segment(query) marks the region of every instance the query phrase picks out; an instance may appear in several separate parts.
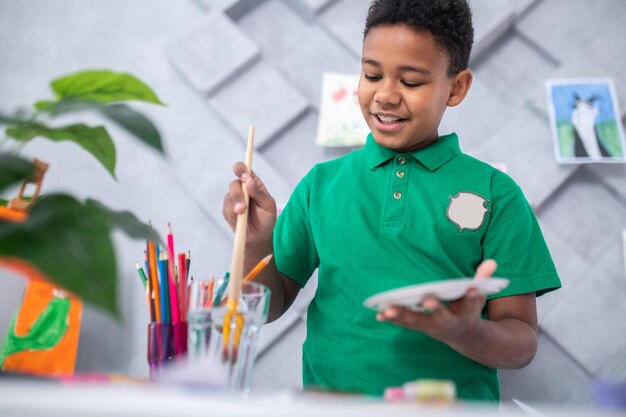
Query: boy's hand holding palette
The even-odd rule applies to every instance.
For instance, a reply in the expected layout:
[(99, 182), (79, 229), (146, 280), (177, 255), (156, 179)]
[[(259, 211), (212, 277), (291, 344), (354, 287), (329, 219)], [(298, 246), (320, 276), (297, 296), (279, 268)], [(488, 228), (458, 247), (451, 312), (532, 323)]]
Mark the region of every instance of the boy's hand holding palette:
[(469, 289), (476, 288), (482, 295), (489, 295), (497, 293), (501, 291), (508, 286), (509, 280), (502, 278), (477, 279), (459, 278), (421, 284), (401, 288), (382, 292), (367, 298), (364, 302), (365, 306), (377, 311), (382, 311), (392, 306), (406, 307), (414, 311), (421, 312), (425, 310), (420, 304), (426, 296), (433, 296), (439, 300), (444, 301), (452, 301), (463, 297)]

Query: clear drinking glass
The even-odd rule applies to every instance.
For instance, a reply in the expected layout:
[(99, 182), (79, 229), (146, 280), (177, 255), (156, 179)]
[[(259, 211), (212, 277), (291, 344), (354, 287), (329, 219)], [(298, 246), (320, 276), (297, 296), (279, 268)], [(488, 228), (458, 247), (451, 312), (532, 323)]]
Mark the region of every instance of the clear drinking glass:
[[(252, 282), (242, 284), (241, 296), (237, 306), (237, 312), (241, 313), (243, 320), (240, 340), (236, 356), (232, 355), (224, 358), (224, 346), (223, 333), (224, 317), (227, 310), (226, 303), (227, 294), (225, 280), (217, 280), (214, 285), (203, 281), (195, 282), (191, 285), (189, 295), (188, 328), (188, 359), (190, 363), (210, 360), (214, 365), (222, 369), (228, 377), (228, 386), (236, 391), (249, 392), (251, 374), (255, 359), (261, 325), (266, 322), (269, 307), (270, 291), (266, 286)], [(236, 330), (236, 320), (232, 319), (230, 337), (232, 343)]]

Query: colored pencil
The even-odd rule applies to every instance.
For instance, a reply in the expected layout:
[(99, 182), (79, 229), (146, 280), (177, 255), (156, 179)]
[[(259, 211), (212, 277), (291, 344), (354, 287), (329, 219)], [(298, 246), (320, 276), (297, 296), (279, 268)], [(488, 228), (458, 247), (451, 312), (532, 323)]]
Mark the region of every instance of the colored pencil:
[(273, 256), (273, 254), (269, 254), (260, 261), (257, 264), (244, 278), (244, 282), (248, 282), (253, 280), (270, 262)]
[(150, 280), (150, 271), (148, 259), (148, 251), (144, 249), (144, 259), (145, 271), (147, 272), (146, 277), (146, 295), (148, 298), (150, 313), (150, 317), (152, 322), (156, 321), (155, 313), (154, 298), (152, 292), (152, 288)]
[(203, 307), (208, 307), (210, 308), (213, 304), (213, 294), (215, 282), (214, 276), (212, 274), (211, 276), (208, 285), (208, 290), (207, 303), (203, 305), (205, 306)]
[(139, 276), (144, 286), (146, 288), (147, 280), (145, 273), (143, 269), (140, 265), (139, 262), (136, 262), (136, 269)]
[(160, 251), (158, 263), (159, 280), (159, 284), (161, 300), (161, 313), (163, 322), (171, 322), (170, 310), (169, 293), (169, 282), (167, 268), (168, 270), (167, 260), (167, 256), (164, 251)]
[(136, 269), (145, 289), (147, 306), (150, 316), (150, 320), (154, 322), (154, 313), (151, 300), (150, 293), (149, 282), (143, 269), (137, 261), (136, 264)]
[(150, 269), (149, 273), (151, 285), (151, 290), (154, 298), (155, 316), (157, 322), (161, 322), (162, 317), (161, 314), (161, 305), (159, 291), (159, 287), (157, 275), (157, 269), (156, 252), (155, 243), (151, 241), (148, 241), (148, 260)]
[(147, 273), (148, 278), (149, 276), (149, 266), (147, 250), (144, 250), (144, 264), (145, 270)]
[[(190, 272), (190, 268), (191, 258), (190, 252), (188, 249), (185, 261), (185, 276), (184, 287), (185, 301), (185, 305), (188, 307), (189, 298), (188, 297), (188, 292), (187, 290)], [(187, 313), (188, 309), (189, 308), (185, 308), (184, 314), (185, 320), (186, 322)]]
[(174, 243), (173, 234), (171, 226), (171, 223), (168, 222), (167, 237), (167, 239), (168, 251), (173, 253), (169, 255), (171, 256), (173, 254), (174, 250)]
[(155, 310), (154, 305), (152, 294), (150, 281), (148, 279), (146, 287), (146, 297), (148, 305), (150, 320), (151, 322), (155, 322), (156, 320)]
[(170, 222), (168, 224), (167, 240), (168, 250), (168, 270), (169, 286), (170, 302), (172, 318), (172, 322), (177, 323), (181, 321), (179, 303), (179, 297), (177, 292), (176, 277), (174, 268), (175, 268), (174, 238)]
[(184, 253), (178, 253), (178, 285), (179, 307), (179, 314), (181, 318), (181, 321), (186, 321), (186, 301), (185, 297), (186, 287), (186, 274), (187, 276), (186, 267), (186, 258)]
[(190, 265), (191, 259), (190, 251), (188, 249), (185, 261), (185, 273), (186, 271), (185, 277), (185, 281), (187, 281), (189, 276)]
[(220, 304), (229, 282), (230, 278), (230, 274), (227, 272), (225, 275), (223, 280), (216, 293), (216, 295), (214, 299), (213, 300), (213, 306), (219, 306)]

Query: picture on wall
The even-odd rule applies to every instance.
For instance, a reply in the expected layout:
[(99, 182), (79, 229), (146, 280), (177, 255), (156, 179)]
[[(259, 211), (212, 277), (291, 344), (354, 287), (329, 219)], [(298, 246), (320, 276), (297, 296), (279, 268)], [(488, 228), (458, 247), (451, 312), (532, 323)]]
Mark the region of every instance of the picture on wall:
[(560, 163), (606, 163), (615, 162), (622, 163), (626, 162), (626, 148), (624, 133), (614, 87), (613, 80), (605, 78), (597, 79), (570, 79), (548, 80), (546, 83), (553, 141), (556, 159)]
[(357, 90), (360, 74), (325, 73), (323, 77), (316, 144), (320, 146), (331, 147), (347, 147), (363, 145), (370, 131), (362, 115), (358, 101)]

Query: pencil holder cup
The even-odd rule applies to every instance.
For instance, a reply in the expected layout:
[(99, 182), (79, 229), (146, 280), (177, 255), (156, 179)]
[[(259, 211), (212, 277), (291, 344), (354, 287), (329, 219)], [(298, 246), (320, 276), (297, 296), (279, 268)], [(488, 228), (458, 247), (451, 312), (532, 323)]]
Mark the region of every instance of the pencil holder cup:
[(212, 285), (201, 281), (193, 283), (190, 291), (188, 319), (189, 326), (188, 343), (188, 358), (190, 362), (210, 362), (214, 370), (218, 369), (223, 375), (227, 375), (227, 386), (236, 391), (247, 393), (250, 389), (250, 379), (256, 355), (261, 326), (267, 321), (270, 297), (270, 291), (266, 286), (256, 283), (246, 283), (242, 285), (241, 295), (236, 308), (236, 315), (239, 319), (230, 320), (228, 343), (225, 343), (224, 331), (225, 317), (228, 311), (226, 303), (226, 291), (219, 291), (224, 288), (225, 284), (219, 281)]
[(179, 357), (186, 356), (188, 343), (188, 322), (180, 322), (172, 324), (172, 329), (173, 333), (172, 335), (174, 343), (174, 356)]
[(153, 322), (148, 324), (148, 340), (147, 357), (150, 370), (150, 380), (155, 379), (161, 369), (174, 359), (184, 356), (187, 351), (187, 322), (172, 323), (166, 322)]

